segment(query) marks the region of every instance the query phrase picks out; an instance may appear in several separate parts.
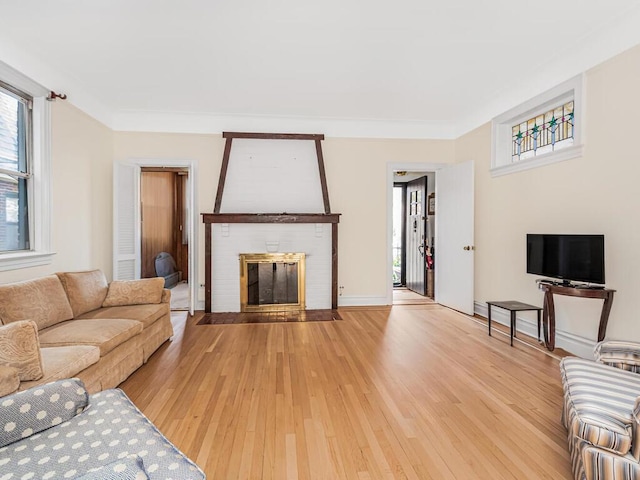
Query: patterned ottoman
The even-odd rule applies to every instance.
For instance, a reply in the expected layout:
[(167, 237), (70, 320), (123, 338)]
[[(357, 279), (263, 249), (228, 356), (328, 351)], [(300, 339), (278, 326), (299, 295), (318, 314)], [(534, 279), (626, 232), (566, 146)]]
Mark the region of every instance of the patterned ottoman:
[(80, 379), (68, 379), (47, 384), (0, 398), (0, 480), (77, 478), (88, 479), (206, 479), (204, 473), (161, 434), (156, 428), (119, 389), (112, 389), (88, 396)]

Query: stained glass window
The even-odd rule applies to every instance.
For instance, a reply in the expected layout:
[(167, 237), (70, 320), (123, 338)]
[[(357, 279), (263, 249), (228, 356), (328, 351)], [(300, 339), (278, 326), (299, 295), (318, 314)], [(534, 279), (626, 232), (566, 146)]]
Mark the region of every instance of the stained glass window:
[(574, 101), (570, 101), (513, 126), (512, 127), (512, 162), (514, 162), (551, 152), (573, 145), (574, 141)]

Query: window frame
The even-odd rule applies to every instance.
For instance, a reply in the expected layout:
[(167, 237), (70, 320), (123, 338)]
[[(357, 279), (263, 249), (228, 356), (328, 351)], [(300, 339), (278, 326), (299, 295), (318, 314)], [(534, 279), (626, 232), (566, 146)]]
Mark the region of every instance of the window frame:
[(0, 252), (0, 271), (12, 270), (50, 264), (55, 253), (52, 249), (51, 220), (51, 137), (50, 104), (46, 99), (49, 92), (43, 87), (26, 76), (0, 61), (0, 81), (12, 88), (31, 96), (33, 100), (31, 116), (31, 124), (32, 142), (30, 146), (31, 164), (30, 176), (27, 180), (28, 198), (29, 250), (23, 250), (7, 252)]
[[(585, 108), (583, 83), (584, 75), (579, 75), (521, 104), (497, 117), (492, 120), (492, 149), (490, 175), (494, 177), (518, 172), (539, 167), (582, 156), (585, 125)], [(512, 127), (571, 100), (574, 102), (574, 142), (572, 146), (512, 162)]]

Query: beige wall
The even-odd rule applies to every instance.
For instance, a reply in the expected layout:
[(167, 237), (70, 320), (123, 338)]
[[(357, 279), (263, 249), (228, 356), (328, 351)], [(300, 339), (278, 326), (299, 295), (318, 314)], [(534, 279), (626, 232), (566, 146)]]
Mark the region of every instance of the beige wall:
[(339, 227), (339, 284), (344, 286), (343, 297), (369, 297), (375, 299), (386, 297), (387, 288), (391, 281), (387, 276), (387, 261), (390, 247), (387, 243), (387, 204), (392, 201), (387, 196), (387, 163), (449, 163), (453, 161), (453, 142), (444, 140), (390, 140), (329, 138), (323, 144), (328, 187), (332, 211), (342, 214)]
[[(516, 299), (541, 305), (543, 296), (535, 287), (535, 277), (525, 273), (525, 233), (530, 232), (600, 232), (606, 235), (607, 284), (617, 291), (608, 332), (609, 337), (640, 340), (640, 327), (633, 297), (640, 289), (637, 248), (640, 244), (639, 209), (636, 194), (640, 168), (633, 140), (637, 135), (635, 118), (640, 106), (636, 83), (640, 75), (640, 48), (635, 48), (586, 73), (586, 137), (583, 157), (548, 166), (495, 178), (489, 176), (491, 127), (486, 124), (454, 141), (349, 139), (329, 138), (323, 144), (332, 211), (342, 213), (340, 226), (339, 263), (340, 285), (344, 285), (344, 298), (383, 298), (387, 288), (387, 166), (389, 162), (442, 163), (472, 159), (476, 162), (476, 235), (475, 300), (481, 304), (490, 299)], [(52, 265), (0, 273), (2, 283), (41, 276), (55, 271), (100, 268), (112, 277), (112, 182), (113, 160), (142, 159), (176, 159), (197, 161), (198, 212), (212, 211), (224, 144), (220, 135), (159, 134), (113, 132), (66, 102), (57, 102), (52, 105), (53, 142), (53, 237), (56, 254)], [(558, 331), (593, 341), (596, 335), (600, 301), (557, 298)], [(198, 223), (200, 247), (197, 258), (203, 283), (204, 246), (203, 225)]]
[[(114, 133), (114, 161), (143, 160), (170, 160), (192, 161), (196, 162), (197, 176), (195, 180), (197, 199), (196, 204), (197, 213), (212, 212), (214, 204), (224, 148), (224, 140), (221, 135), (169, 134), (118, 132)], [(199, 284), (204, 284), (204, 225), (199, 217), (196, 226), (199, 248), (197, 254)], [(198, 292), (199, 301), (204, 301), (204, 289), (200, 288)]]
[[(339, 228), (339, 283), (344, 286), (343, 295), (354, 297), (385, 297), (387, 285), (386, 270), (387, 249), (386, 240), (386, 182), (387, 162), (400, 162), (444, 163), (453, 161), (453, 141), (338, 139), (326, 139), (323, 144), (324, 159), (332, 211), (343, 214)], [(213, 208), (224, 147), (224, 139), (219, 135), (131, 133), (115, 132), (114, 157), (117, 161), (136, 159), (169, 159), (196, 160), (198, 167), (197, 187), (199, 212), (211, 212)], [(204, 283), (204, 227), (199, 218), (199, 246), (198, 259), (200, 283)], [(200, 301), (204, 300), (202, 287), (198, 296)]]
[[(494, 178), (490, 178), (491, 127), (486, 124), (455, 141), (455, 161), (473, 159), (476, 163), (475, 241), (476, 245), (475, 278), (475, 300), (480, 303), (489, 300), (514, 299), (542, 305), (542, 292), (536, 289), (536, 276), (525, 274), (525, 233), (603, 233), (605, 237), (607, 287), (617, 289), (607, 333), (608, 338), (622, 338), (640, 341), (640, 327), (636, 297), (640, 291), (640, 227), (636, 219), (640, 213), (640, 204), (637, 198), (640, 164), (634, 140), (637, 136), (637, 113), (640, 109), (640, 94), (636, 88), (640, 74), (640, 48), (635, 48), (586, 73), (586, 131), (583, 157), (527, 171)], [(557, 331), (595, 341), (602, 301), (597, 300), (556, 297)]]
[(67, 102), (57, 101), (51, 105), (52, 141), (52, 231), (53, 249), (56, 253), (51, 264), (45, 266), (0, 272), (0, 283), (25, 280), (65, 270), (76, 270), (100, 268), (110, 275), (112, 262), (111, 252), (112, 248), (111, 225), (112, 210), (111, 201), (112, 182), (113, 132), (102, 124), (94, 120)]

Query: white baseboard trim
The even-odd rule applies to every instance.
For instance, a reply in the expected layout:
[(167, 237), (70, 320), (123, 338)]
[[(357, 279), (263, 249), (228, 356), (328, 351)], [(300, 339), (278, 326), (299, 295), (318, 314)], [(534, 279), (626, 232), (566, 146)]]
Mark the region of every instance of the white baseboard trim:
[[(555, 346), (563, 349), (582, 358), (593, 359), (593, 350), (596, 342), (592, 340), (564, 331), (556, 330)], [(537, 324), (535, 319), (525, 318), (520, 315), (516, 314), (516, 331), (521, 332), (534, 338), (537, 338)], [(496, 322), (506, 326), (510, 326), (510, 316), (508, 312), (498, 308), (492, 308), (492, 322)], [(474, 304), (474, 313), (487, 318), (488, 315), (486, 303), (476, 301)], [(528, 312), (530, 316), (534, 316), (533, 312)], [(543, 335), (541, 327), (541, 339)]]
[(359, 306), (383, 306), (389, 305), (388, 301), (386, 296), (340, 296), (338, 299), (338, 307)]

